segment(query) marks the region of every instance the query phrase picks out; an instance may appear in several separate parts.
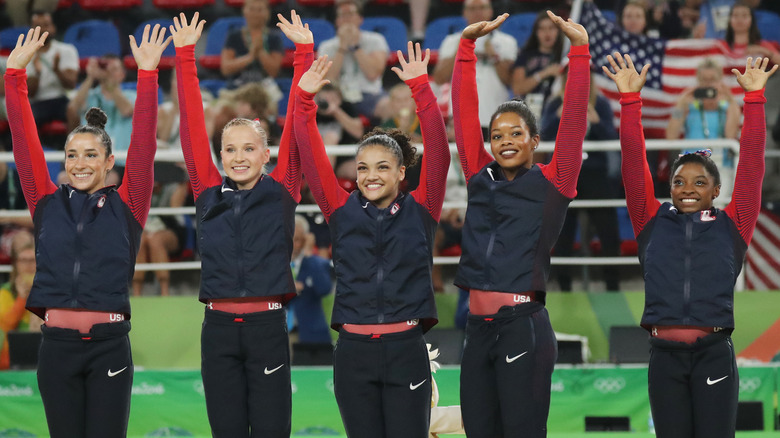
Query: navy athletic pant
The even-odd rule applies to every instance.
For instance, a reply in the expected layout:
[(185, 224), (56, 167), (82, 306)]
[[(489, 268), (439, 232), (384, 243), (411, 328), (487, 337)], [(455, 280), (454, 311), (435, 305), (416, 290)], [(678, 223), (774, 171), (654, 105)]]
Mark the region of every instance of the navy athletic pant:
[(656, 434), (660, 438), (733, 438), (735, 434), (739, 381), (733, 346), (729, 333), (725, 331), (711, 334), (690, 344), (651, 338), (651, 354), (648, 371), (649, 396)]
[(466, 339), (461, 366), (460, 391), (461, 406), (465, 430), (468, 438), (546, 437), (550, 399), (551, 377), (557, 356), (557, 344), (546, 309), (539, 303), (530, 303), (511, 307), (504, 307), (496, 315), (470, 315), (466, 326)]
[(286, 313), (284, 309), (247, 314), (234, 314), (211, 310), (206, 308), (201, 339), (202, 373), (208, 417), (214, 438), (271, 437), (289, 438), (291, 429), (291, 378)]
[(43, 339), (40, 349), (37, 376), (51, 438), (64, 438), (83, 437), (88, 438), (125, 437), (127, 432), (133, 375), (133, 366), (129, 339), (130, 321), (95, 324), (88, 334), (81, 334), (76, 330), (42, 326)]
[(335, 395), (348, 438), (427, 438), (430, 420), (431, 396), (432, 387), (429, 360), (422, 329), (418, 327), (403, 332), (379, 335), (360, 335), (341, 330), (334, 351), (334, 377)]

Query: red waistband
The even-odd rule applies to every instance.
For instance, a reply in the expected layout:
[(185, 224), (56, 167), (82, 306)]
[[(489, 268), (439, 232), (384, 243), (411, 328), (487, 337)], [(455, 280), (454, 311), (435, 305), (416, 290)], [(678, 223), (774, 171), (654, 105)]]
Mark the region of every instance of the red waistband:
[(122, 322), (126, 319), (126, 315), (121, 313), (94, 311), (83, 309), (71, 309), (54, 308), (46, 310), (45, 317), (45, 324), (50, 327), (54, 327), (77, 330), (81, 333), (88, 333), (94, 324)]
[(380, 324), (343, 324), (341, 328), (350, 333), (366, 335), (371, 335), (378, 337), (383, 334), (396, 333), (406, 331), (418, 326), (419, 320), (415, 319), (413, 320), (403, 321), (394, 323)]
[(242, 314), (262, 312), (282, 309), (283, 307), (280, 296), (270, 296), (268, 297), (261, 297), (239, 298), (209, 300), (207, 305), (209, 309), (215, 310), (228, 313)]
[(469, 312), (474, 315), (491, 315), (497, 313), (501, 307), (508, 306), (512, 307), (517, 305), (536, 301), (535, 292), (511, 293), (471, 289), (469, 299)]
[(670, 326), (653, 326), (651, 330), (651, 336), (654, 337), (665, 340), (690, 344), (695, 343), (698, 339), (719, 331), (721, 328), (675, 325)]

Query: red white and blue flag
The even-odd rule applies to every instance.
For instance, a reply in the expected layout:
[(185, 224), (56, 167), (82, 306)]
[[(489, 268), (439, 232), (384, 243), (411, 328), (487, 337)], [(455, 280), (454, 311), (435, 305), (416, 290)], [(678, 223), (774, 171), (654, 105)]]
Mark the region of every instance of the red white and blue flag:
[(758, 221), (752, 237), (752, 240), (747, 252), (745, 267), (745, 288), (749, 290), (780, 290), (780, 217), (767, 210), (762, 210), (759, 215)]

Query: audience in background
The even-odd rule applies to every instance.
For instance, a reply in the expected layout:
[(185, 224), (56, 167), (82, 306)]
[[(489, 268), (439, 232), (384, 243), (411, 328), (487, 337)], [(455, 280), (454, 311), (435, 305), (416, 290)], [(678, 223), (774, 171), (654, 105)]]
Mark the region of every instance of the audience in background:
[[(730, 12), (732, 8), (737, 2), (737, 0), (687, 0), (688, 5), (695, 7), (699, 7), (700, 15), (699, 21), (693, 35), (694, 38), (711, 38), (724, 39), (730, 20)], [(742, 0), (741, 2), (752, 9), (756, 8), (760, 4), (760, 0)]]
[(544, 11), (538, 14), (534, 22), (530, 36), (521, 49), (514, 66), (512, 80), (512, 88), (516, 97), (523, 97), (530, 94), (535, 94), (534, 98), (526, 98), (527, 103), (538, 103), (540, 114), (543, 103), (547, 101), (551, 93), (553, 82), (560, 72), (560, 64), (563, 45), (563, 35)]
[(732, 8), (729, 15), (727, 28), (724, 39), (731, 49), (734, 54), (739, 56), (768, 57), (772, 63), (776, 64), (780, 63), (780, 53), (775, 45), (768, 41), (762, 40), (756, 21), (755, 14), (748, 1), (740, 0)]

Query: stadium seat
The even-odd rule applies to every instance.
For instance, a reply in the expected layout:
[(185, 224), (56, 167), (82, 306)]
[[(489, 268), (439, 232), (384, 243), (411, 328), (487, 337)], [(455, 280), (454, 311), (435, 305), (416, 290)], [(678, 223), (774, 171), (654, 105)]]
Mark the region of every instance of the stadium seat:
[[(335, 36), (336, 32), (331, 22), (324, 19), (310, 18), (303, 21), (308, 24), (314, 38), (315, 50), (316, 51), (320, 43)], [(286, 36), (282, 35), (283, 47), (285, 50), (285, 56), (282, 65), (285, 68), (292, 68), (294, 59), (294, 54), (295, 46), (293, 42), (289, 40)]]
[(427, 27), (423, 45), (423, 49), (427, 48), (431, 49), (432, 53), (431, 63), (435, 63), (437, 59), (438, 51), (444, 39), (449, 35), (453, 33), (460, 32), (466, 27), (466, 20), (461, 16), (448, 16), (436, 19), (430, 22)]
[[(224, 4), (227, 6), (238, 7), (243, 7), (245, 0), (224, 0)], [(270, 6), (273, 6), (285, 3), (288, 0), (269, 0), (268, 2)]]
[(124, 9), (141, 6), (144, 0), (77, 0), (82, 9), (94, 11), (106, 11)]
[[(126, 90), (137, 90), (137, 82), (133, 82), (132, 81), (128, 82), (124, 82), (120, 85), (121, 89)], [(164, 96), (163, 92), (162, 87), (158, 87), (158, 104), (162, 104), (164, 100)]]
[(194, 8), (212, 5), (215, 3), (215, 0), (153, 0), (153, 5), (158, 8), (178, 9), (187, 8)]
[(83, 71), (89, 58), (94, 57), (99, 57), (108, 54), (121, 55), (121, 49), (119, 32), (113, 23), (109, 21), (95, 20), (88, 20), (81, 22), (75, 23), (68, 28), (63, 38), (64, 42), (74, 45), (78, 52), (80, 59), (80, 66)]
[(13, 27), (0, 31), (0, 56), (8, 56), (15, 46), (17, 42), (18, 38), (20, 34), (26, 34), (30, 27), (24, 26), (19, 27)]
[(537, 13), (522, 13), (510, 16), (500, 28), (501, 31), (513, 36), (517, 41), (518, 47), (522, 47), (532, 32), (533, 24), (537, 17)]
[(387, 61), (389, 65), (395, 65), (398, 61), (396, 50), (400, 50), (405, 54), (407, 51), (407, 29), (405, 23), (401, 20), (395, 17), (383, 16), (376, 16), (374, 17), (365, 17), (361, 26), (362, 30), (377, 32), (383, 35), (387, 42), (390, 52)]
[(298, 4), (302, 6), (311, 7), (319, 7), (332, 6), (335, 2), (335, 0), (298, 0)]
[(208, 90), (214, 97), (218, 97), (221, 89), (225, 88), (226, 84), (226, 81), (221, 79), (204, 79), (199, 82), (201, 88)]
[(282, 98), (278, 102), (278, 109), (277, 113), (281, 116), (285, 116), (287, 110), (289, 94), (292, 87), (292, 78), (276, 78), (275, 81), (282, 93)]
[(756, 23), (760, 32), (762, 39), (780, 43), (780, 16), (770, 11), (762, 10), (756, 10), (755, 13), (756, 19)]
[[(138, 44), (142, 39), (144, 27), (148, 24), (151, 25), (151, 29), (153, 29), (155, 24), (160, 24), (161, 27), (167, 29), (166, 36), (169, 35), (169, 27), (174, 22), (170, 19), (153, 19), (141, 23), (135, 30), (133, 34)], [(169, 69), (175, 67), (175, 48), (172, 41), (166, 48), (161, 57), (158, 67), (160, 69)], [(132, 55), (127, 55), (124, 59), (125, 66), (129, 69), (137, 69), (136, 61)]]
[(70, 7), (74, 4), (75, 0), (59, 0), (57, 5), (57, 9), (62, 9)]
[(204, 55), (200, 57), (200, 62), (203, 67), (214, 69), (219, 69), (221, 62), (221, 52), (228, 34), (234, 29), (245, 26), (245, 19), (242, 17), (227, 17), (218, 19), (213, 24), (208, 30)]

